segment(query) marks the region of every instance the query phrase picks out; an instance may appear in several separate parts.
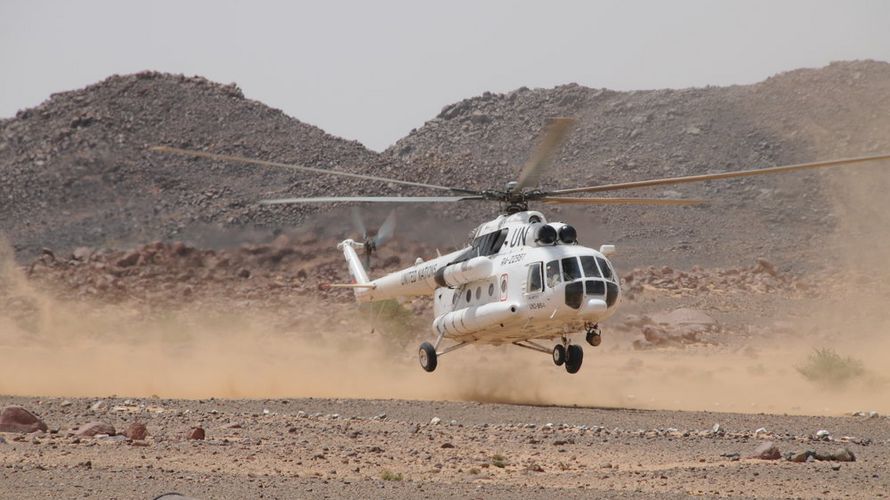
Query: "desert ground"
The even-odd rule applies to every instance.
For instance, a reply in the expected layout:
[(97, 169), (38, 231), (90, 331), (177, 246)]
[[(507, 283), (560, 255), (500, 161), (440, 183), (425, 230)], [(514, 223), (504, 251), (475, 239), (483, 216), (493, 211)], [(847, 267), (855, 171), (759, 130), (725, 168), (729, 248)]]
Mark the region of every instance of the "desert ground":
[[(828, 417), (518, 405), (466, 402), (321, 398), (295, 399), (220, 399), (184, 400), (149, 398), (134, 399), (34, 398), (3, 397), (2, 404), (19, 404), (37, 411), (51, 425), (50, 432), (7, 438), (0, 455), (0, 474), (6, 498), (150, 498), (172, 491), (198, 498), (416, 498), (420, 496), (472, 498), (593, 498), (685, 498), (691, 496), (743, 498), (880, 498), (890, 491), (890, 424), (885, 417), (852, 416)], [(143, 441), (111, 437), (78, 437), (70, 432), (72, 423), (101, 420), (123, 430), (138, 419), (150, 433)], [(856, 462), (764, 460), (751, 457), (762, 443), (773, 442), (782, 454), (809, 451), (827, 455), (845, 447), (855, 455)], [(203, 441), (183, 438), (195, 426), (207, 432)], [(831, 433), (829, 438), (813, 437), (820, 429)]]

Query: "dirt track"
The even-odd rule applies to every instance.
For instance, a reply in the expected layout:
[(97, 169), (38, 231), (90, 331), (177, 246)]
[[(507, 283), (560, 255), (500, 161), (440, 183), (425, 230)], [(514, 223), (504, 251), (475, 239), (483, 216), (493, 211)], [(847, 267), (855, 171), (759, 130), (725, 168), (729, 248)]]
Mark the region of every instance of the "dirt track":
[[(675, 496), (876, 498), (890, 491), (890, 423), (886, 417), (814, 417), (521, 406), (475, 403), (332, 399), (260, 400), (141, 400), (105, 399), (106, 410), (89, 410), (96, 400), (73, 399), (63, 408), (63, 399), (4, 398), (0, 404), (22, 404), (39, 413), (57, 433), (23, 437), (0, 445), (0, 470), (5, 498), (149, 498), (170, 490), (202, 498), (398, 497), (551, 498), (555, 497), (663, 498)], [(88, 439), (71, 437), (66, 423), (97, 418), (123, 429), (138, 416), (150, 433), (143, 446), (107, 438)], [(765, 440), (773, 440), (783, 453), (808, 449), (820, 452), (847, 446), (858, 461), (797, 463), (744, 458)], [(208, 432), (205, 441), (185, 441), (181, 435), (192, 426), (201, 426)], [(814, 440), (811, 436), (822, 428), (831, 431), (833, 442)], [(763, 426), (769, 433), (754, 438), (754, 432)], [(387, 472), (401, 480), (382, 480)]]

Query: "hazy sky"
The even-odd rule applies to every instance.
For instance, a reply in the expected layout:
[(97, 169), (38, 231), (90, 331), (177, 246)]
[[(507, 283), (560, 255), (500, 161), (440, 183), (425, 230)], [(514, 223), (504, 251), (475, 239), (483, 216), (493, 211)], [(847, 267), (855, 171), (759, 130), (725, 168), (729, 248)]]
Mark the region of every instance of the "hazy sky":
[(199, 75), (224, 83), (237, 82), (247, 95), (336, 135), (357, 140), (379, 151), (436, 115), (444, 105), (486, 91), (507, 91), (521, 86), (548, 87), (573, 81), (591, 87), (634, 89), (751, 83), (788, 68), (823, 66), (833, 60), (869, 58), (890, 61), (890, 1), (754, 1), (481, 1), (450, 0), (302, 1), (78, 1), (0, 0), (0, 117), (13, 116), (18, 109), (37, 105), (54, 92), (82, 87), (116, 73), (129, 73), (147, 69)]

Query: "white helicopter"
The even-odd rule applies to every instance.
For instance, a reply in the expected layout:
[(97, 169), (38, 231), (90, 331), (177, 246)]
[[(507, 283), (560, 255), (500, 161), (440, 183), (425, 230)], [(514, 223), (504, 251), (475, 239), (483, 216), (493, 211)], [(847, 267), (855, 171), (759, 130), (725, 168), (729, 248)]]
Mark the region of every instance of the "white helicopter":
[[(423, 342), (419, 349), (420, 366), (429, 373), (435, 370), (440, 356), (471, 344), (503, 345), (509, 344), (549, 354), (557, 366), (564, 365), (567, 373), (577, 373), (583, 362), (582, 346), (572, 342), (572, 336), (583, 331), (587, 343), (595, 347), (602, 343), (599, 323), (613, 315), (621, 301), (620, 280), (608, 257), (616, 252), (614, 245), (603, 245), (597, 250), (578, 243), (576, 229), (565, 223), (548, 221), (542, 213), (528, 208), (529, 202), (576, 205), (696, 205), (706, 201), (693, 199), (566, 197), (570, 194), (600, 192), (779, 173), (854, 164), (890, 158), (887, 154), (766, 168), (545, 191), (536, 188), (540, 176), (566, 138), (574, 119), (557, 117), (549, 122), (538, 146), (516, 180), (507, 183), (504, 189), (471, 190), (175, 148), (155, 145), (153, 151), (206, 158), (219, 161), (247, 163), (362, 179), (450, 192), (454, 196), (379, 196), (292, 198), (262, 201), (264, 205), (333, 202), (433, 203), (484, 200), (501, 202), (502, 215), (477, 227), (466, 248), (425, 261), (418, 258), (414, 266), (371, 280), (356, 250), (363, 249), (367, 262), (374, 249), (393, 234), (395, 218), (389, 217), (375, 237), (360, 243), (349, 238), (337, 245), (345, 257), (353, 283), (327, 285), (333, 288), (351, 288), (360, 303), (431, 294), (434, 300), (433, 343)], [(543, 341), (556, 342), (552, 349), (542, 345)]]

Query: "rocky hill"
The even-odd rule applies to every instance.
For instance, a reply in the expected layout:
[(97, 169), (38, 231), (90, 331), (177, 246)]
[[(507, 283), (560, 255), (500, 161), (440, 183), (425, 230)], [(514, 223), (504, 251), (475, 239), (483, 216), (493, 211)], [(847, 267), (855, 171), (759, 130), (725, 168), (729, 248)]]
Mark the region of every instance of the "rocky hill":
[[(486, 93), (445, 107), (439, 115), (385, 151), (389, 156), (433, 171), (457, 185), (476, 187), (499, 185), (515, 176), (549, 116), (571, 116), (580, 121), (545, 180), (545, 187), (570, 187), (759, 167), (890, 151), (890, 64), (871, 61), (835, 63), (820, 69), (806, 69), (783, 73), (755, 85), (623, 92), (589, 88), (573, 84), (549, 89), (521, 89), (505, 94)], [(616, 196), (703, 197), (714, 201), (707, 207), (669, 208), (599, 207), (567, 211), (563, 216), (584, 229), (591, 244), (607, 239), (622, 246), (622, 257), (641, 262), (649, 260), (686, 260), (690, 263), (718, 263), (768, 253), (787, 263), (806, 256), (838, 222), (839, 210), (832, 182), (849, 175), (827, 172), (779, 176), (620, 192)], [(890, 179), (890, 169), (856, 171), (860, 185)]]
[(245, 99), (236, 85), (220, 85), (201, 78), (147, 72), (128, 76), (115, 76), (81, 90), (56, 94), (36, 108), (20, 111), (15, 118), (0, 121), (0, 232), (5, 233), (20, 255), (32, 256), (43, 247), (65, 249), (81, 246), (127, 246), (159, 239), (195, 239), (211, 235), (224, 238), (252, 226), (283, 227), (301, 223), (309, 207), (289, 209), (258, 209), (256, 199), (287, 194), (352, 194), (352, 188), (335, 179), (282, 170), (188, 159), (148, 152), (146, 147), (159, 144), (229, 153), (315, 166), (396, 175), (395, 161), (368, 150), (357, 142), (337, 138), (260, 103)]
[[(580, 122), (544, 181), (544, 187), (565, 187), (766, 166), (890, 150), (890, 63), (859, 61), (783, 73), (756, 85), (620, 92), (569, 84), (551, 89), (521, 89), (505, 94), (488, 93), (445, 107), (440, 114), (379, 155), (354, 141), (337, 138), (255, 101), (245, 99), (236, 85), (221, 85), (199, 78), (149, 72), (112, 78), (83, 89), (54, 95), (44, 103), (0, 123), (0, 228), (23, 259), (37, 255), (42, 247), (65, 251), (80, 246), (126, 248), (158, 239), (223, 244), (294, 228), (323, 228), (340, 236), (348, 230), (341, 208), (293, 207), (258, 207), (254, 201), (265, 197), (362, 194), (416, 194), (420, 191), (275, 169), (181, 158), (147, 152), (148, 145), (160, 144), (465, 187), (498, 187), (515, 176), (548, 117), (573, 116)], [(540, 208), (579, 227), (585, 244), (618, 243), (627, 268), (652, 263), (722, 265), (766, 255), (782, 266), (810, 259), (839, 225), (839, 218), (858, 213), (847, 198), (838, 202), (837, 185), (854, 178), (857, 187), (890, 185), (886, 170), (865, 168), (852, 175), (823, 172), (624, 192), (619, 195), (704, 197), (714, 201), (710, 206), (677, 208)], [(483, 215), (496, 213), (496, 207), (474, 203), (466, 206), (400, 207), (402, 238), (429, 239), (442, 248), (458, 244)], [(429, 235), (430, 220), (449, 228)]]

